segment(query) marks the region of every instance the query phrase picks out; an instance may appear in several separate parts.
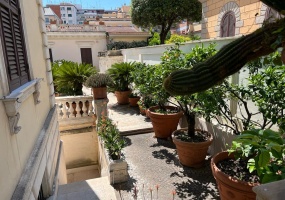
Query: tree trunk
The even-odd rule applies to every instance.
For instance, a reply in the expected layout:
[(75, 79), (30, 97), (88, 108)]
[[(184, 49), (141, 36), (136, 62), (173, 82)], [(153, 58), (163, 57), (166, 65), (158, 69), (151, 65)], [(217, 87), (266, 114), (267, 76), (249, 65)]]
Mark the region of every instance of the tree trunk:
[(167, 32), (165, 30), (161, 30), (160, 37), (160, 44), (165, 44), (165, 40), (167, 35)]
[(187, 114), (185, 115), (187, 120), (188, 126), (188, 136), (192, 138), (194, 137), (195, 133), (195, 114), (190, 113), (192, 114)]

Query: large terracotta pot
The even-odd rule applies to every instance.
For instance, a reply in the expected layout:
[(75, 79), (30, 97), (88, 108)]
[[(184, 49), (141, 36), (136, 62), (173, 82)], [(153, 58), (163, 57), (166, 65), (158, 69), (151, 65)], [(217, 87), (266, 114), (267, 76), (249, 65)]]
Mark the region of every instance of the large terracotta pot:
[[(151, 120), (155, 134), (156, 137), (159, 138), (166, 138), (171, 137), (172, 132), (176, 130), (180, 118), (182, 117), (183, 113), (184, 112), (180, 111), (177, 113), (165, 114), (153, 112), (160, 107), (159, 106), (155, 106), (148, 109), (148, 113), (147, 113)], [(171, 106), (166, 106), (167, 109), (176, 109), (175, 107)]]
[[(174, 131), (172, 135), (173, 141), (175, 143), (180, 162), (182, 164), (185, 166), (197, 168), (204, 166), (204, 164), (208, 149), (211, 144), (213, 140), (213, 135), (208, 132), (204, 131), (202, 132), (206, 132), (207, 135), (208, 133), (209, 138), (207, 141), (203, 142), (187, 142), (176, 138), (176, 136), (181, 130), (185, 131), (188, 129), (180, 129), (180, 130)], [(201, 131), (200, 129), (196, 129), (197, 131)]]
[(129, 102), (130, 106), (135, 107), (139, 105), (137, 103), (140, 99), (140, 97), (131, 97), (130, 99), (129, 97)]
[(118, 104), (122, 105), (130, 103), (129, 102), (129, 96), (131, 92), (131, 90), (127, 91), (115, 91), (115, 95), (117, 99)]
[(93, 98), (96, 99), (106, 99), (107, 97), (107, 87), (100, 87), (96, 88), (92, 88), (93, 92)]
[(232, 153), (229, 157), (228, 152), (221, 152), (217, 154), (211, 159), (211, 167), (213, 175), (215, 178), (219, 189), (221, 200), (229, 200), (227, 199), (235, 200), (239, 200), (243, 199), (250, 200), (254, 200), (256, 199), (256, 195), (252, 190), (253, 187), (258, 185), (260, 184), (254, 183), (250, 183), (243, 181), (239, 180), (224, 173), (216, 166), (216, 163), (223, 160), (231, 158), (235, 158), (234, 157)]

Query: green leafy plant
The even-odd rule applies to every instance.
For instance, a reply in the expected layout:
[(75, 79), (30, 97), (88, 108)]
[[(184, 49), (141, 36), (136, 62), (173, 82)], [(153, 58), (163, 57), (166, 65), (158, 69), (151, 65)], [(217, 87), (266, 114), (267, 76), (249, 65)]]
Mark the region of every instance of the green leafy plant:
[(83, 84), (87, 78), (96, 72), (95, 68), (92, 65), (88, 64), (80, 64), (75, 62), (63, 60), (58, 60), (60, 61), (55, 61), (52, 65), (52, 70), (54, 81), (55, 86), (57, 91), (61, 93), (63, 93), (67, 95), (83, 95), (82, 88), (83, 88)]
[(227, 151), (234, 154), (236, 159), (242, 159), (247, 161), (247, 167), (251, 173), (256, 171), (260, 179), (261, 183), (266, 183), (279, 180), (285, 179), (285, 159), (284, 161), (285, 153), (285, 142), (283, 137), (281, 133), (273, 131), (269, 129), (264, 130), (262, 129), (253, 129), (242, 132), (242, 134), (236, 137), (232, 143), (232, 147)]
[(116, 49), (116, 50), (123, 49), (133, 48), (140, 47), (148, 46), (146, 41), (137, 41), (129, 42), (119, 41), (117, 42), (112, 42), (108, 44), (107, 45), (107, 50), (111, 50)]
[(124, 148), (125, 144), (125, 140), (121, 138), (120, 133), (116, 126), (111, 119), (104, 117), (102, 117), (98, 124), (98, 134), (102, 139), (104, 143), (105, 148), (108, 150), (109, 155), (113, 160), (117, 160), (121, 158), (121, 150)]
[(159, 33), (158, 32), (154, 32), (153, 34), (152, 32), (152, 36), (149, 40), (148, 46), (149, 45), (150, 46), (159, 45), (160, 44), (160, 40)]
[(129, 98), (135, 98), (139, 97), (139, 94), (135, 92), (132, 92), (129, 96)]
[(175, 34), (172, 34), (170, 38), (171, 39), (166, 40), (165, 44), (166, 42), (166, 44), (177, 43), (184, 43), (188, 41), (191, 41), (191, 38), (187, 36)]
[(93, 74), (89, 77), (87, 79), (84, 84), (86, 87), (95, 88), (101, 87), (112, 86), (113, 82), (112, 78), (107, 74), (103, 73), (95, 73), (97, 74)]
[[(215, 98), (218, 103), (216, 104), (220, 112), (221, 119), (214, 115), (211, 115), (211, 118), (216, 120), (219, 124), (232, 130), (235, 134), (239, 134), (243, 130), (248, 130), (252, 128), (268, 129), (277, 124), (283, 130), (285, 119), (284, 113), (285, 105), (282, 103), (285, 98), (285, 94), (282, 92), (285, 84), (285, 67), (280, 60), (280, 52), (276, 52), (262, 59), (258, 59), (248, 64), (247, 68), (249, 72), (249, 77), (247, 78), (248, 84), (240, 85), (231, 84), (227, 81), (222, 82), (219, 86), (220, 92), (213, 88), (213, 98)], [(239, 114), (237, 117), (233, 114), (229, 104), (224, 104), (219, 101), (220, 97), (228, 99), (233, 99), (237, 101)], [(237, 121), (237, 120), (241, 122), (241, 128)], [(253, 104), (257, 109), (252, 109)]]
[(112, 67), (107, 70), (107, 74), (113, 79), (113, 83), (114, 83), (111, 87), (112, 90), (115, 91), (126, 91), (130, 90), (130, 84), (132, 83), (132, 79), (131, 72), (133, 69), (133, 63), (121, 62), (123, 63), (116, 63), (111, 66)]

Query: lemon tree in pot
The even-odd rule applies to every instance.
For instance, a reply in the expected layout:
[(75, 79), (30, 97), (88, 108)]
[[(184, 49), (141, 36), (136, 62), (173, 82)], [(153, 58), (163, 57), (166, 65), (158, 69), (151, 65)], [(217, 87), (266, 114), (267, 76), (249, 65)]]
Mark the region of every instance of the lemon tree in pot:
[(103, 99), (107, 98), (107, 86), (111, 86), (113, 85), (113, 81), (109, 75), (104, 73), (96, 73), (87, 78), (87, 79), (84, 84), (87, 88), (88, 87), (92, 88), (93, 92), (93, 95), (94, 99)]
[(119, 104), (127, 104), (129, 103), (129, 99), (128, 98), (131, 92), (130, 85), (132, 83), (132, 79), (131, 72), (133, 69), (133, 63), (121, 62), (123, 63), (116, 63), (111, 66), (112, 67), (107, 70), (107, 74), (109, 74), (112, 79), (114, 84), (110, 87), (111, 91), (115, 92), (115, 95)]
[[(184, 129), (180, 129), (173, 132), (172, 137), (174, 143), (175, 143), (180, 162), (184, 165), (190, 167), (198, 168), (203, 166), (207, 152), (208, 148), (212, 142), (213, 138), (212, 134), (204, 130), (200, 130), (195, 128), (195, 118), (199, 115), (209, 119), (210, 114), (218, 114), (219, 110), (217, 108), (216, 103), (216, 99), (212, 98), (213, 90), (208, 90), (208, 91), (190, 95), (172, 96), (170, 103), (178, 107), (182, 111), (187, 122), (188, 127)], [(176, 46), (168, 50), (164, 55), (162, 64), (169, 67), (173, 70), (186, 68), (186, 66), (191, 67), (195, 64), (204, 60), (216, 53), (215, 46), (214, 44), (210, 44), (206, 49), (204, 46), (197, 46), (188, 54), (184, 54), (179, 48), (179, 46)], [(223, 97), (218, 100), (223, 102)], [(220, 91), (218, 87), (215, 90)], [(223, 96), (222, 92), (220, 96)]]
[[(281, 65), (279, 53), (275, 53), (269, 56), (251, 63), (249, 63), (249, 67), (250, 75), (248, 79), (249, 82), (248, 87), (232, 87), (226, 86), (228, 91), (238, 99), (238, 103), (242, 105), (245, 109), (242, 120), (243, 129), (246, 130), (234, 140), (230, 149), (226, 152), (220, 153), (214, 156), (211, 162), (212, 171), (217, 181), (222, 199), (247, 197), (249, 199), (255, 199), (256, 195), (252, 190), (253, 187), (260, 184), (278, 180), (285, 178), (284, 173), (284, 142), (283, 135), (277, 132), (267, 129), (277, 125), (284, 133), (285, 116), (283, 112), (285, 108), (284, 104), (280, 102), (285, 98), (285, 94), (280, 92), (284, 87), (285, 66)], [(258, 112), (252, 112), (249, 108), (246, 99), (251, 101), (258, 107)], [(240, 132), (236, 128), (235, 124), (229, 120), (227, 126), (231, 126), (235, 132)], [(260, 117), (258, 120), (252, 118), (258, 113)], [(234, 165), (236, 170), (232, 170)], [(235, 186), (235, 190), (230, 189)], [(264, 69), (259, 71), (260, 67)], [(224, 110), (223, 113), (229, 113)]]

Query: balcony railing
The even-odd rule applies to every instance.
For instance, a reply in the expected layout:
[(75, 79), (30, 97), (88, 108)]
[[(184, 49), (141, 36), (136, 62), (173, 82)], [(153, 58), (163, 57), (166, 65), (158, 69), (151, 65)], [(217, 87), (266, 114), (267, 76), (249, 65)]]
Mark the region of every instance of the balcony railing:
[(54, 24), (49, 24), (51, 25), (46, 25), (46, 31), (49, 32), (99, 32), (104, 31), (106, 30), (104, 25), (84, 25), (86, 24), (80, 25), (72, 25), (62, 24), (58, 25)]
[(56, 97), (56, 103), (58, 107), (58, 112), (59, 128), (61, 131), (68, 130), (84, 128), (92, 126), (94, 126), (96, 118), (94, 117), (93, 96), (66, 96), (62, 97)]

